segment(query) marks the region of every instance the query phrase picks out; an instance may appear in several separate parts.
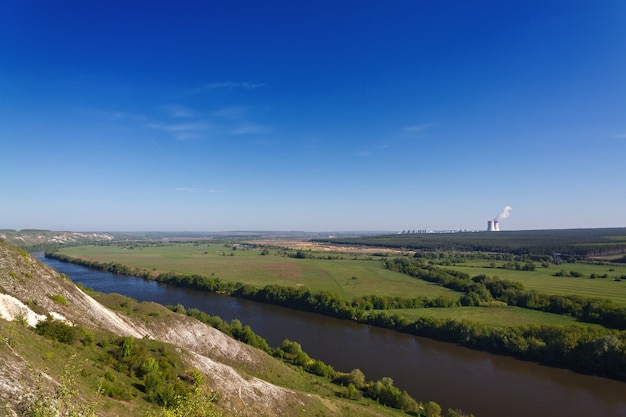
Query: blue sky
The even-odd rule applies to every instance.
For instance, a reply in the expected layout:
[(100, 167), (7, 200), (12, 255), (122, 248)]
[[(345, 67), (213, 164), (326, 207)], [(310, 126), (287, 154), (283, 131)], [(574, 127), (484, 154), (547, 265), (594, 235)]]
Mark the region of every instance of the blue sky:
[(226, 231), (230, 230), (387, 231), (410, 229), (482, 229), (508, 204), (512, 214), (500, 223), (503, 230), (626, 226), (626, 2), (621, 0), (465, 1), (250, 1), (106, 2), (54, 1), (4, 1), (0, 10), (0, 228), (37, 228), (84, 231)]

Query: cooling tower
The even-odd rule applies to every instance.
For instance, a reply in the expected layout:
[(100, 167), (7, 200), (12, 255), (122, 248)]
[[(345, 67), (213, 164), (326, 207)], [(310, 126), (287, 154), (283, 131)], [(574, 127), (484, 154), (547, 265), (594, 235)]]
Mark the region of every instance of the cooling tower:
[(491, 232), (495, 232), (500, 231), (499, 224), (500, 223), (496, 220), (489, 220), (488, 222), (487, 231)]

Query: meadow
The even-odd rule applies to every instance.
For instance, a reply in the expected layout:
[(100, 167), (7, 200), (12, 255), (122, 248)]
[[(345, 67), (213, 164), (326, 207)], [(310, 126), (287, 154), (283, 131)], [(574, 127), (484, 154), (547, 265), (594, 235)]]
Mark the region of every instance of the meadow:
[[(361, 296), (372, 295), (395, 297), (445, 297), (458, 300), (462, 293), (385, 268), (380, 257), (367, 252), (331, 252), (314, 247), (302, 252), (306, 256), (301, 258), (294, 257), (295, 249), (228, 242), (210, 243), (187, 243), (150, 245), (79, 246), (63, 248), (62, 254), (100, 263), (117, 263), (148, 271), (154, 276), (164, 272), (169, 272), (217, 277), (224, 281), (262, 287), (266, 285), (273, 285), (331, 292), (346, 300)], [(473, 277), (481, 274), (522, 283), (526, 288), (550, 295), (574, 294), (589, 297), (606, 298), (626, 306), (626, 279), (623, 283), (618, 277), (626, 273), (626, 267), (582, 263), (538, 266), (532, 271), (520, 271), (501, 268), (504, 263), (477, 260), (444, 267), (464, 272)], [(578, 322), (572, 317), (507, 306), (503, 307), (466, 307), (428, 308), (387, 310), (410, 319), (426, 316), (438, 318), (472, 320), (489, 326), (498, 327), (525, 324), (547, 324), (568, 325)], [(576, 271), (581, 277), (554, 276), (561, 271)], [(589, 278), (603, 276), (607, 278)]]
[(425, 282), (397, 272), (386, 270), (378, 258), (355, 254), (306, 251), (313, 258), (296, 258), (288, 256), (282, 249), (268, 249), (264, 256), (260, 247), (252, 248), (247, 245), (239, 245), (215, 243), (186, 243), (154, 246), (103, 246), (81, 246), (64, 248), (61, 253), (69, 256), (102, 263), (113, 262), (149, 271), (154, 275), (165, 272), (173, 272), (183, 274), (195, 274), (211, 277), (217, 277), (224, 281), (256, 286), (276, 285), (292, 287), (305, 287), (311, 290), (332, 292), (347, 300), (364, 295), (374, 295), (396, 297), (435, 297), (444, 296), (457, 300), (461, 294), (432, 283)]
[[(552, 265), (544, 255), (531, 262), (531, 256), (507, 253), (450, 251), (418, 252), (380, 248), (312, 246), (279, 246), (275, 244), (234, 241), (151, 243), (121, 243), (116, 245), (65, 247), (57, 255), (83, 259), (84, 263), (104, 270), (155, 278), (162, 282), (239, 296), (254, 300), (356, 321), (421, 336), (532, 360), (545, 360), (575, 369), (626, 378), (626, 349), (621, 349), (614, 357), (597, 347), (606, 342), (616, 346), (626, 346), (626, 281), (625, 265), (578, 260)], [(488, 279), (479, 275), (500, 278)]]
[[(467, 273), (472, 277), (483, 274), (489, 276), (522, 283), (525, 288), (535, 290), (546, 295), (577, 295), (588, 297), (609, 299), (621, 305), (626, 307), (626, 279), (620, 278), (626, 274), (626, 266), (612, 265), (602, 265), (582, 263), (567, 263), (559, 265), (550, 265), (546, 267), (537, 266), (534, 271), (524, 271), (501, 269), (502, 263), (497, 263), (495, 268), (488, 266), (484, 262), (480, 263), (457, 264), (448, 268)], [(557, 276), (563, 271), (570, 276)], [(572, 271), (582, 276), (571, 276)]]
[(431, 317), (437, 319), (462, 320), (477, 322), (489, 327), (496, 327), (500, 328), (530, 324), (546, 324), (551, 325), (566, 326), (578, 324), (585, 326), (590, 326), (586, 323), (581, 323), (573, 317), (509, 306), (502, 306), (500, 307), (459, 307), (437, 308), (393, 309), (385, 311), (391, 315), (396, 314), (413, 321), (421, 317)]

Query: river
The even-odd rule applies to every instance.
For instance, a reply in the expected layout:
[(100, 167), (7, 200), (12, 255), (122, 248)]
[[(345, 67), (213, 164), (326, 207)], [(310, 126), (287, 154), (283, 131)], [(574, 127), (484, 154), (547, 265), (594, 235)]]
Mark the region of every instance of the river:
[(548, 367), (507, 357), (490, 354), (376, 327), (226, 296), (221, 296), (93, 270), (80, 266), (44, 258), (42, 253), (36, 253), (37, 257), (74, 281), (103, 293), (116, 292), (141, 301), (152, 301), (166, 305), (182, 304), (187, 308), (195, 308), (229, 321), (236, 318), (267, 340), (270, 345), (276, 347), (285, 339), (296, 340), (311, 357), (322, 360), (341, 372), (359, 368), (365, 373), (367, 380), (376, 380), (386, 376), (391, 377), (397, 387), (405, 390), (419, 401), (436, 401), (444, 409), (451, 408), (473, 413), (478, 417), (577, 416), (626, 417), (626, 383), (595, 376), (583, 375), (562, 369)]

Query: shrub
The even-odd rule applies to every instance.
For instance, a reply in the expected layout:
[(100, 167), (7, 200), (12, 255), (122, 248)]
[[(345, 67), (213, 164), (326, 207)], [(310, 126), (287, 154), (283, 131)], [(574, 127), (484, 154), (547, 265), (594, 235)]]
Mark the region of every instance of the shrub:
[(76, 337), (76, 328), (61, 321), (52, 319), (51, 317), (47, 317), (46, 320), (39, 322), (34, 330), (38, 334), (53, 340), (68, 344), (73, 343)]
[(70, 365), (66, 365), (63, 374), (60, 379), (60, 384), (51, 396), (44, 387), (46, 384), (42, 372), (35, 376), (37, 380), (37, 384), (34, 392), (25, 393), (23, 396), (23, 403), (24, 409), (21, 415), (36, 417), (75, 416), (90, 417), (96, 417), (96, 403), (85, 403), (79, 395), (76, 385), (75, 375), (80, 373), (80, 369)]
[(100, 390), (101, 394), (114, 399), (118, 400), (129, 401), (133, 399), (133, 395), (131, 391), (120, 385), (107, 381), (102, 381), (100, 384)]
[(48, 295), (48, 296), (51, 300), (57, 304), (66, 306), (68, 304), (66, 299), (60, 294), (56, 294), (54, 295)]

